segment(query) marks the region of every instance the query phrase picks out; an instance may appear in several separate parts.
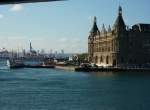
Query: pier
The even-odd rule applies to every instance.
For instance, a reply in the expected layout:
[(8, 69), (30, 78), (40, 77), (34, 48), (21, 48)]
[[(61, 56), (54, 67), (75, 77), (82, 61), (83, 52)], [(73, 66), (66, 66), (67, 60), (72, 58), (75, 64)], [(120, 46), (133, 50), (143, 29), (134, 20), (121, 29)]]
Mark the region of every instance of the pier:
[(72, 66), (55, 66), (55, 69), (57, 69), (69, 71), (84, 72), (150, 72), (150, 68), (120, 68), (112, 67), (100, 68), (102, 67), (95, 68), (91, 67), (91, 68), (80, 67)]
[(78, 67), (74, 69), (76, 70), (74, 71), (81, 72), (150, 72), (150, 68), (86, 68)]

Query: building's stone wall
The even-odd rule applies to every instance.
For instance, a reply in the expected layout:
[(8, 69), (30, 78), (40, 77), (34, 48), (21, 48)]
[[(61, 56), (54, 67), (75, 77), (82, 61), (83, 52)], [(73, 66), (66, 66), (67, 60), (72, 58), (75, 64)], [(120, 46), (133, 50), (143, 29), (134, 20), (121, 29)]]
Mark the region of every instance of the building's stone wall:
[(112, 30), (111, 30), (109, 26), (108, 32), (105, 28), (103, 24), (102, 31), (99, 31), (98, 27), (97, 29), (96, 18), (94, 20), (94, 24), (89, 37), (88, 40), (88, 44), (89, 60), (91, 63), (95, 63), (100, 66), (122, 66), (135, 64), (137, 65), (141, 65), (146, 63), (150, 63), (150, 24), (138, 24), (133, 26), (132, 29), (126, 29), (126, 27), (122, 17), (122, 9), (123, 8), (119, 7), (119, 11), (118, 16)]

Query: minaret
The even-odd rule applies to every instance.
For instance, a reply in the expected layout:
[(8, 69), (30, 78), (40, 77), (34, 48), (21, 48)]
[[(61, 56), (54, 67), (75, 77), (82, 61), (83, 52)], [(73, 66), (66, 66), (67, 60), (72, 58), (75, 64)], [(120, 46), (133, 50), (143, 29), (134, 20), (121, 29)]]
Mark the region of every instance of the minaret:
[(118, 11), (118, 16), (116, 20), (114, 25), (113, 26), (113, 30), (119, 32), (117, 31), (121, 32), (119, 31), (123, 32), (121, 31), (126, 31), (126, 26), (122, 16), (122, 8), (123, 7), (119, 6)]
[(31, 53), (33, 49), (31, 43), (30, 41), (30, 43), (30, 51)]

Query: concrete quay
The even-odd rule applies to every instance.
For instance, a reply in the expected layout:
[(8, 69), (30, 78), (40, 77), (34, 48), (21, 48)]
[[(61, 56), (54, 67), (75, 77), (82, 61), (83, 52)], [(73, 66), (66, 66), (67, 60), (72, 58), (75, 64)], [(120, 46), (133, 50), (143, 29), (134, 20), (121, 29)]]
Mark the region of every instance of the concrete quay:
[(86, 68), (71, 66), (55, 66), (56, 69), (59, 69), (69, 71), (84, 72), (150, 72), (150, 68)]
[(55, 66), (56, 69), (58, 69), (70, 71), (75, 71), (75, 67), (73, 66)]

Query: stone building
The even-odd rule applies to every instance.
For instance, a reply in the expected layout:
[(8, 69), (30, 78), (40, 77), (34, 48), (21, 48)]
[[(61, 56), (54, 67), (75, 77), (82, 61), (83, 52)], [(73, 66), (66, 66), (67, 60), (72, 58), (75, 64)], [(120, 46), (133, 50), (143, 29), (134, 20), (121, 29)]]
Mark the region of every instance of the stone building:
[(90, 34), (88, 38), (88, 48), (89, 60), (91, 63), (95, 63), (100, 66), (117, 66), (136, 65), (141, 65), (145, 64), (150, 63), (150, 24), (139, 23), (132, 26), (133, 27), (129, 29), (126, 25), (123, 19), (122, 12), (122, 8), (123, 7), (119, 6), (117, 19), (116, 20), (112, 28), (109, 26), (107, 30), (104, 25), (103, 25), (101, 30), (100, 31), (97, 25), (96, 17), (94, 17), (94, 21), (93, 26), (90, 32)]

